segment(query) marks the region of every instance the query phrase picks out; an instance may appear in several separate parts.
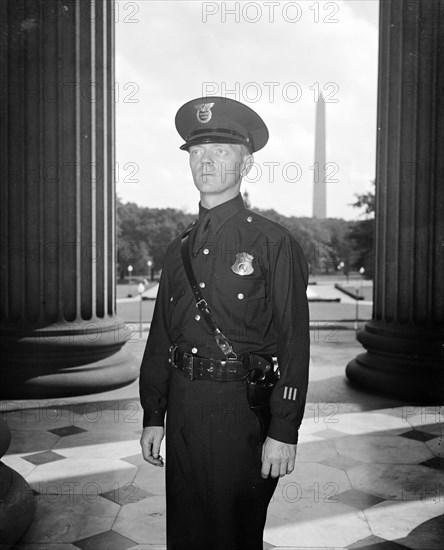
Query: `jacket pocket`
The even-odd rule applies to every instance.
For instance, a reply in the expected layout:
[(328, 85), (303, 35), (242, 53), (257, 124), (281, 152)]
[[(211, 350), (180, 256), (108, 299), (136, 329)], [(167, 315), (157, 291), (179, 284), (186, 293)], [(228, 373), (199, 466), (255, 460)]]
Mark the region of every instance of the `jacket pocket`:
[(221, 275), (216, 275), (215, 280), (215, 286), (218, 304), (218, 310), (222, 311), (223, 317), (234, 320), (247, 325), (256, 323), (267, 313), (267, 288), (265, 280), (259, 277), (240, 276), (232, 273)]

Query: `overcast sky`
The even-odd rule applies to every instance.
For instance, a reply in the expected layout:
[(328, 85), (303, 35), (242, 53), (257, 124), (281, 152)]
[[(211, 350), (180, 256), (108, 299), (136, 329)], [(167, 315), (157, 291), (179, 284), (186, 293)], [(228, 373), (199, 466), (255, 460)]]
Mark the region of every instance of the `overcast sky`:
[(326, 99), (327, 153), (327, 216), (356, 219), (359, 213), (350, 206), (355, 194), (368, 191), (375, 176), (377, 65), (378, 55), (378, 0), (354, 0), (279, 2), (227, 2), (118, 0), (116, 11), (116, 71), (117, 193), (121, 199), (152, 207), (173, 207), (196, 213), (199, 197), (192, 181), (188, 163), (188, 153), (179, 150), (182, 140), (175, 130), (174, 117), (179, 107), (191, 99), (205, 95), (223, 95), (243, 102), (258, 112), (269, 128), (270, 138), (267, 146), (255, 154), (255, 166), (243, 185), (248, 191), (252, 205), (259, 208), (272, 208), (285, 215), (312, 216), (312, 200), (316, 101), (321, 91)]

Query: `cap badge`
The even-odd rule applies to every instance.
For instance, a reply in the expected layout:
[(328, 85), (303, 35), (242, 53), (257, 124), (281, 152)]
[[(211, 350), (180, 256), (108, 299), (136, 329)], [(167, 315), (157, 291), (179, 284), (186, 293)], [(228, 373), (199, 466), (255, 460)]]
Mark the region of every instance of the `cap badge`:
[(212, 114), (211, 109), (214, 105), (214, 103), (202, 103), (204, 104), (195, 105), (197, 120), (201, 123), (206, 123), (210, 121), (212, 117)]
[(243, 276), (252, 274), (254, 270), (252, 264), (254, 257), (246, 252), (236, 253), (236, 259), (235, 263), (231, 266), (231, 270), (236, 274)]

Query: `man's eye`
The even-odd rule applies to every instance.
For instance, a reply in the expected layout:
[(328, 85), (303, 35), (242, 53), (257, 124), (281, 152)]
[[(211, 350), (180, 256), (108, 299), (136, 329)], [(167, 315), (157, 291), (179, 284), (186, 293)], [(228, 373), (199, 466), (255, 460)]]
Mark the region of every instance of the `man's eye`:
[(222, 155), (225, 154), (225, 150), (222, 148), (218, 148), (217, 147), (216, 152), (218, 155)]
[(191, 155), (196, 156), (200, 153), (200, 150), (195, 149), (191, 151)]

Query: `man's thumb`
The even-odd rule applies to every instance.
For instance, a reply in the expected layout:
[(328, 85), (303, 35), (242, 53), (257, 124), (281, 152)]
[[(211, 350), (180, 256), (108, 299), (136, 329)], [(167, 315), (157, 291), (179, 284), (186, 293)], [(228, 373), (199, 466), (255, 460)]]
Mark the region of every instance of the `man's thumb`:
[(153, 443), (153, 453), (152, 453), (154, 458), (159, 458), (160, 447), (160, 443), (156, 438)]

